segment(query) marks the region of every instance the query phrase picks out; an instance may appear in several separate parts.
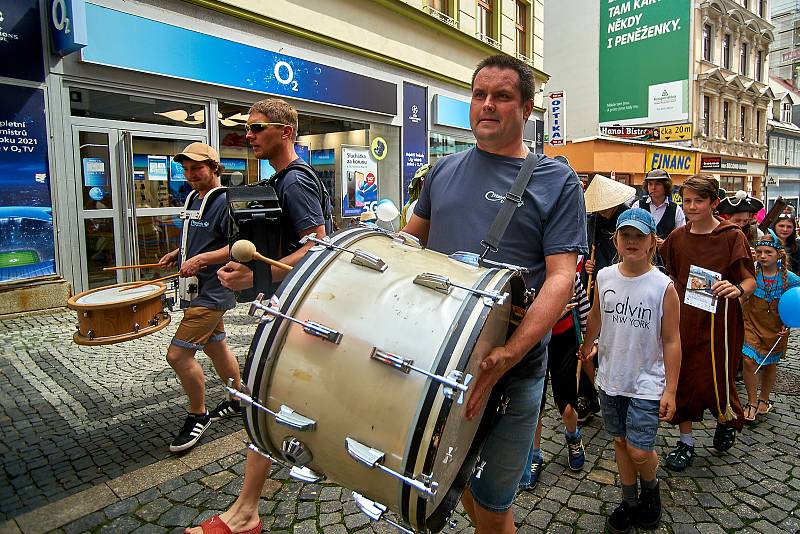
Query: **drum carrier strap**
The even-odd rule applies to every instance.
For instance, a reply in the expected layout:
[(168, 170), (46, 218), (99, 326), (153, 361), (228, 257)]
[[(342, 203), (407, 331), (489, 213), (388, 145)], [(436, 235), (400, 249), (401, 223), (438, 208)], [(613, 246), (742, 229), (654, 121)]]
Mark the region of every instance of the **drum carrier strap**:
[(505, 232), (511, 220), (516, 209), (523, 205), (522, 197), (529, 183), (532, 178), (539, 159), (533, 151), (529, 151), (515, 180), (515, 181), (501, 204), (501, 207), (486, 236), (480, 243), (485, 249), (481, 256), (482, 260), (490, 251), (494, 253), (498, 252), (501, 239)]
[(183, 220), (180, 251), (182, 264), (186, 261), (186, 248), (188, 237), (189, 225), (185, 221), (194, 220), (198, 220), (202, 219), (207, 203), (218, 194), (225, 192), (226, 188), (221, 186), (212, 189), (206, 193), (198, 210), (191, 210), (190, 208), (198, 194), (194, 189), (187, 196), (183, 209), (178, 216)]

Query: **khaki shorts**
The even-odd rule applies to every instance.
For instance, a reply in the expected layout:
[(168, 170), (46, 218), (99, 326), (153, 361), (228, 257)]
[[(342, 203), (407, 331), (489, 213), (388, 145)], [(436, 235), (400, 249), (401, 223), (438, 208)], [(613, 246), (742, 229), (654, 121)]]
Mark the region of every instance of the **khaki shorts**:
[(183, 318), (171, 342), (173, 344), (180, 347), (195, 350), (202, 350), (205, 345), (223, 340), (226, 336), (223, 320), (224, 310), (217, 310), (196, 306), (185, 309)]

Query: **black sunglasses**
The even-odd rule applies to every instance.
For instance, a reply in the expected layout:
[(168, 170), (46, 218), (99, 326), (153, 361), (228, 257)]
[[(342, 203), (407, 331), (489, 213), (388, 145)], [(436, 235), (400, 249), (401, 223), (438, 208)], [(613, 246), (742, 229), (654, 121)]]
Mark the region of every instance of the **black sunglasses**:
[(251, 131), (254, 133), (259, 133), (266, 129), (267, 127), (272, 126), (280, 126), (282, 127), (287, 126), (286, 124), (274, 122), (254, 122), (252, 123), (245, 123), (245, 128), (247, 132)]

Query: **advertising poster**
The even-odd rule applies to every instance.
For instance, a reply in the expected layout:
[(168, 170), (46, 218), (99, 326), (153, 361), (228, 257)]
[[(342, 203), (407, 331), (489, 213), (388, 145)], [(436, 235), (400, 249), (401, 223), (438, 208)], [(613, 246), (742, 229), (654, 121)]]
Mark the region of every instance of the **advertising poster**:
[(21, 79), (38, 82), (44, 82), (44, 62), (39, 4), (39, 0), (0, 0), (0, 59), (0, 76), (4, 77)]
[(168, 156), (159, 156), (147, 155), (148, 167), (148, 179), (156, 181), (168, 181)]
[(604, 125), (631, 125), (684, 120), (688, 119), (688, 92), (690, 32), (690, 0), (673, 0), (657, 2), (638, 0), (600, 0), (599, 87), (599, 122)]
[(342, 204), (342, 217), (355, 217), (366, 211), (372, 211), (377, 200), (378, 192), (378, 177), (377, 162), (370, 156), (370, 147), (346, 147), (342, 146), (342, 173), (343, 181)]
[(403, 185), (402, 192), (403, 204), (407, 203), (409, 199), (408, 187), (414, 175), (419, 168), (428, 162), (427, 111), (427, 88), (404, 82), (403, 87), (404, 95), (403, 100), (404, 104), (403, 127), (402, 133), (403, 141)]
[(54, 241), (49, 176), (44, 94), (43, 90), (0, 84), (0, 282), (55, 274)]

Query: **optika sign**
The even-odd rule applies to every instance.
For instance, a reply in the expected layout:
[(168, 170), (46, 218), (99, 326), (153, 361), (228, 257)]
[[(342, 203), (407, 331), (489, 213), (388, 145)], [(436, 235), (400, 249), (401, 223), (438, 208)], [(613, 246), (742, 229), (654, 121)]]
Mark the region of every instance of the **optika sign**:
[(551, 146), (561, 146), (565, 145), (566, 128), (565, 95), (564, 91), (550, 92), (548, 96), (549, 101), (548, 110), (548, 144)]

